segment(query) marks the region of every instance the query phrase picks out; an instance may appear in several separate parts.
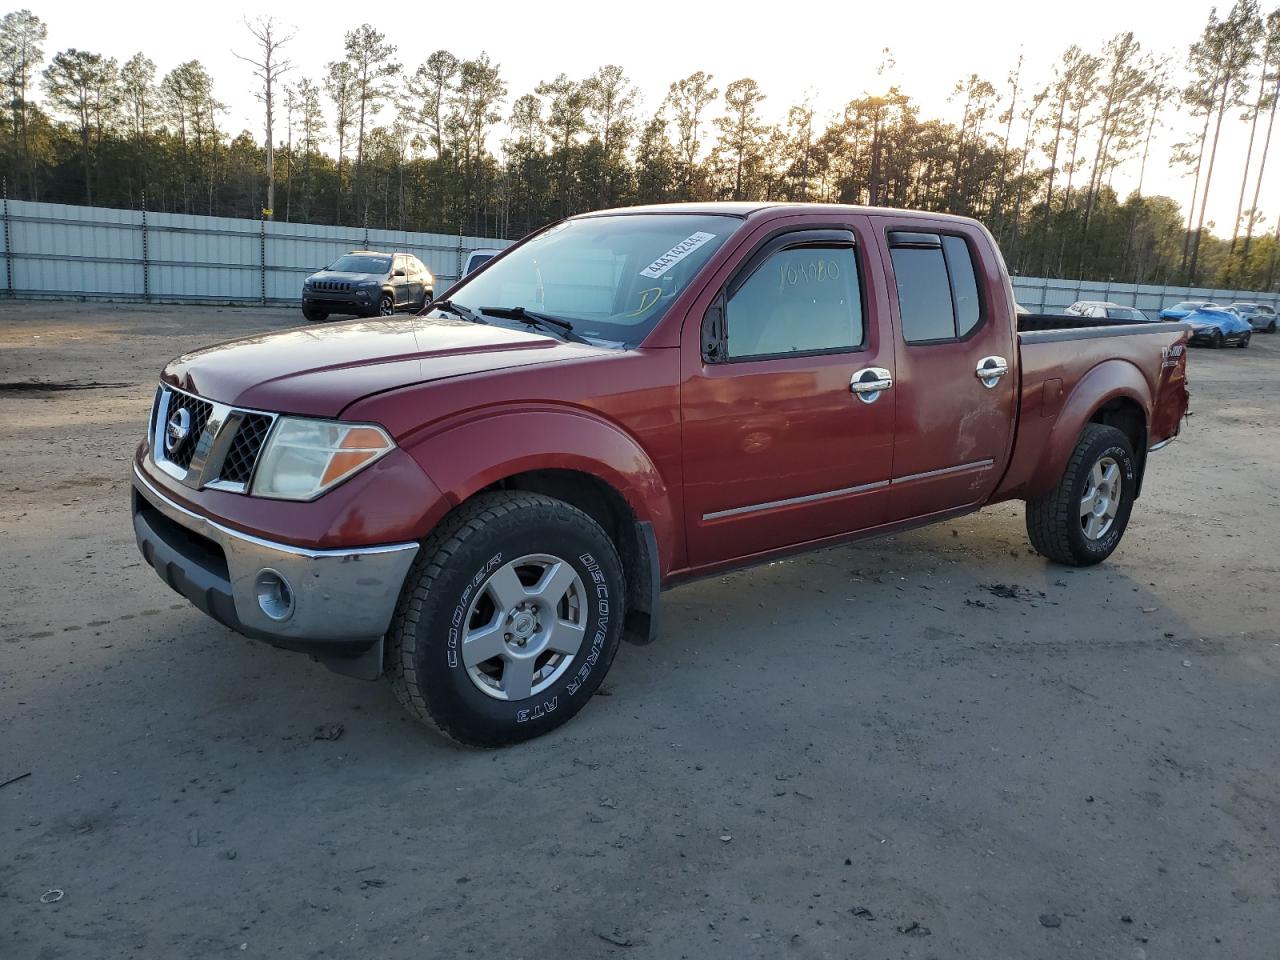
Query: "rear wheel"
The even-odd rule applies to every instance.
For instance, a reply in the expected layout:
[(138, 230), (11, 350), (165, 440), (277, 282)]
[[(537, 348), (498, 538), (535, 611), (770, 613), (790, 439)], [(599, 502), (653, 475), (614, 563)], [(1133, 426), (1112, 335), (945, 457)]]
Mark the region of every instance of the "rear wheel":
[(1058, 484), (1046, 497), (1027, 503), (1026, 523), (1028, 534), (1034, 548), (1049, 559), (1072, 566), (1086, 566), (1101, 562), (1115, 550), (1127, 526), (1136, 487), (1137, 472), (1132, 447), (1126, 435), (1116, 428), (1099, 424), (1087, 424)]
[(462, 744), (499, 746), (529, 739), (554, 729), (574, 716), (598, 688), (619, 646), (624, 610), (622, 571), (616, 549), (602, 528), (581, 510), (544, 495), (507, 491), (481, 495), (457, 510), (425, 544), (409, 575), (388, 635), (387, 672), (397, 697), (412, 716)]
[(310, 322), (322, 322), (328, 319), (329, 313), (326, 311), (310, 307), (304, 307), (303, 312), (304, 318)]

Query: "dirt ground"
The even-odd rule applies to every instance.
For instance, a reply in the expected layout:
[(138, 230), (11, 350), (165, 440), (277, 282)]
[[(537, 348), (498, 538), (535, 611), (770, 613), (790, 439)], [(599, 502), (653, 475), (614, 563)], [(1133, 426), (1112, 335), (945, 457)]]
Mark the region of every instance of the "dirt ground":
[[(136, 553), (127, 505), (128, 465), (163, 361), (192, 346), (296, 322), (294, 311), (5, 303), (0, 311), (0, 776), (0, 793), (0, 954), (5, 960), (138, 957), (881, 958), (1276, 958), (1280, 919), (1280, 628), (1272, 595), (1279, 567), (1280, 337), (1256, 336), (1251, 350), (1192, 351), (1193, 416), (1181, 441), (1154, 457), (1125, 542), (1108, 564), (1082, 572), (1051, 566), (1028, 552), (1020, 505), (1004, 505), (952, 523), (706, 581), (665, 594), (660, 641), (620, 651), (603, 694), (567, 727), (534, 743), (492, 753), (451, 748), (403, 717), (386, 685), (343, 678), (306, 659), (231, 635), (168, 590)], [(316, 727), (342, 725), (339, 739), (313, 739)], [(32, 381), (85, 389), (14, 387)]]

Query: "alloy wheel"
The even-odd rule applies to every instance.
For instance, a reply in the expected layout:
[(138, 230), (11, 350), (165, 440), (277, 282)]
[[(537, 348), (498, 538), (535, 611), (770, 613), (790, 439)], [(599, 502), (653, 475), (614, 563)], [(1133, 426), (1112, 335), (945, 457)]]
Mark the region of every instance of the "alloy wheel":
[(1119, 508), (1123, 487), (1121, 467), (1113, 457), (1105, 456), (1095, 463), (1090, 472), (1085, 493), (1080, 502), (1080, 520), (1085, 537), (1091, 540), (1100, 540), (1111, 528)]
[(485, 694), (499, 700), (515, 701), (533, 697), (549, 687), (567, 671), (582, 647), (587, 625), (587, 595), (576, 569), (568, 562), (554, 555), (534, 554), (513, 560), (494, 571), (471, 602), (466, 614), (461, 646), (462, 661), (474, 685)]

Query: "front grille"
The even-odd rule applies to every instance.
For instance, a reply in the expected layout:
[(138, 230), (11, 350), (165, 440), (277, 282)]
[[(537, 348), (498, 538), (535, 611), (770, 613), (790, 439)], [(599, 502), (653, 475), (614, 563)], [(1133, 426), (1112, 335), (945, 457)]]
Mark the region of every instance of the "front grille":
[[(157, 465), (180, 482), (197, 489), (209, 487), (230, 492), (244, 493), (252, 478), (255, 466), (276, 419), (273, 414), (230, 407), (162, 385), (152, 416), (153, 457)], [(189, 427), (187, 435), (171, 449), (166, 449), (167, 425), (183, 410), (187, 411)]]
[[(184, 438), (172, 449), (165, 449), (165, 455), (170, 461), (181, 468), (186, 469), (190, 464), (213, 410), (213, 405), (208, 401), (183, 393), (171, 390), (168, 410), (170, 420), (178, 409), (186, 409), (190, 417), (189, 429)], [(162, 425), (162, 430), (167, 430), (167, 425)]]
[(324, 291), (345, 292), (350, 292), (352, 288), (352, 283), (344, 281), (314, 281), (311, 289)]
[(261, 449), (274, 421), (270, 415), (251, 413), (243, 416), (233, 438), (219, 474), (219, 479), (227, 483), (248, 484)]

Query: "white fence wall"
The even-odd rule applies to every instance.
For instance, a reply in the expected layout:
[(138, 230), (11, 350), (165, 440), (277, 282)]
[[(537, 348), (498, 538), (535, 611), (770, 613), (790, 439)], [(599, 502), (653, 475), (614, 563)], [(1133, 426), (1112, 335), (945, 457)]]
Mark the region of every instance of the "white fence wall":
[(1280, 310), (1280, 294), (1237, 290), (1080, 281), (1015, 276), (1012, 280), (1016, 301), (1035, 313), (1059, 313), (1066, 307), (1079, 300), (1108, 301), (1145, 310), (1153, 319), (1159, 310), (1185, 300), (1211, 301), (1224, 306), (1236, 301), (1266, 304)]
[(419, 257), (436, 278), (436, 290), (441, 292), (454, 282), (469, 251), (479, 248), (505, 248), (513, 241), (464, 236), (182, 215), (6, 200), (3, 205), (4, 294), (23, 297), (73, 297), (164, 302), (256, 303), (297, 303), (304, 278), (353, 248), (409, 252)]
[[(75, 297), (163, 302), (294, 303), (299, 300), (303, 278), (351, 249), (361, 248), (413, 252), (435, 275), (439, 293), (455, 281), (467, 254), (478, 247), (505, 248), (511, 241), (476, 237), (157, 213), (7, 200), (3, 201), (4, 294), (25, 297)], [(1108, 300), (1154, 312), (1185, 299), (1267, 303), (1280, 310), (1280, 294), (1233, 290), (1076, 281), (1015, 276), (1013, 284), (1017, 301), (1035, 312), (1056, 313), (1077, 300)]]

